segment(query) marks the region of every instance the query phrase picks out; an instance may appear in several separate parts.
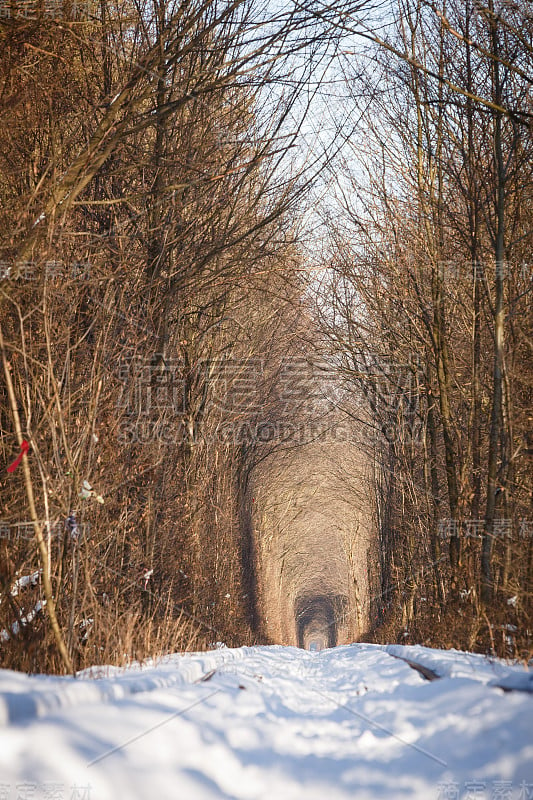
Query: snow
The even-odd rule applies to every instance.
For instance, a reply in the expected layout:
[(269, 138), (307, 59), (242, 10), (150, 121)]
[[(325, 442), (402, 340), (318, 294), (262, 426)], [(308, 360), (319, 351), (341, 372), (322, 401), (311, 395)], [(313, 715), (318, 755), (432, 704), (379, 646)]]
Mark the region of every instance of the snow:
[(463, 677), (476, 681), (503, 688), (525, 691), (533, 691), (533, 671), (527, 670), (520, 666), (510, 666), (505, 662), (499, 659), (486, 657), (482, 655), (452, 649), (448, 651), (436, 650), (418, 645), (412, 646), (388, 645), (385, 650), (392, 655), (416, 663), (433, 671), (440, 678), (446, 677), (455, 678)]
[[(390, 798), (526, 800), (533, 797), (533, 751), (531, 670), (473, 654), (416, 647), (358, 644), (313, 652), (287, 647), (222, 648), (203, 653), (168, 656), (157, 663), (118, 668), (93, 668), (73, 678), (28, 675), (0, 670), (0, 797), (8, 799), (104, 800), (120, 798), (210, 800), (214, 798), (296, 800), (382, 800)], [(428, 682), (402, 659), (422, 664), (442, 678)], [(527, 691), (505, 691), (494, 684), (508, 684)]]
[[(43, 609), (46, 604), (46, 600), (42, 601), (38, 600), (30, 611), (20, 616), (20, 623), (16, 619), (10, 626), (10, 632), (6, 629), (0, 630), (0, 642), (5, 642), (9, 640), (12, 635), (19, 635), (21, 627), (31, 623), (38, 613)], [(12, 597), (18, 597), (20, 592), (26, 589), (35, 587), (39, 582), (42, 572), (42, 568), (30, 574), (22, 576), (14, 582), (11, 588), (10, 593)]]
[(40, 579), (40, 576), (42, 572), (42, 568), (28, 575), (25, 575), (20, 578), (16, 580), (12, 587), (10, 592), (12, 597), (18, 596), (20, 590), (37, 585)]
[(0, 630), (0, 642), (5, 642), (9, 640), (13, 634), (15, 636), (20, 633), (21, 628), (29, 624), (34, 620), (38, 613), (40, 613), (46, 605), (47, 600), (38, 600), (30, 611), (20, 617), (20, 621), (14, 621), (10, 627), (10, 632), (6, 629)]

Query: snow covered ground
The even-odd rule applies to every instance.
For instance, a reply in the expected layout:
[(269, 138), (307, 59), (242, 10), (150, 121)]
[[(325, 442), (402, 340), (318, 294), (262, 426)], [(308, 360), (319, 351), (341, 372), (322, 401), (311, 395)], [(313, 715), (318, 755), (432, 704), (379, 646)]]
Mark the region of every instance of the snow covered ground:
[[(83, 673), (76, 679), (26, 675), (0, 670), (0, 800), (126, 800), (130, 798), (194, 800), (272, 798), (276, 800), (325, 800), (419, 798), (426, 800), (533, 800), (533, 700), (531, 672), (472, 654), (412, 647), (355, 644), (315, 653), (282, 646), (229, 649), (169, 657), (155, 665), (100, 669)], [(404, 658), (429, 668), (439, 678), (430, 682), (406, 663)], [(521, 689), (505, 691), (497, 685)]]

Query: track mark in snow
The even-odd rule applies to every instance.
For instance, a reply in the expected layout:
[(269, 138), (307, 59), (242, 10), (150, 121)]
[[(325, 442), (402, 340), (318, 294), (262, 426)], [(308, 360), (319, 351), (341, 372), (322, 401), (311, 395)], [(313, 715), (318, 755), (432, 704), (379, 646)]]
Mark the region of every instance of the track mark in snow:
[(405, 662), (410, 667), (414, 670), (421, 674), (425, 679), (429, 681), (437, 680), (441, 677), (437, 673), (430, 669), (412, 660), (403, 657), (398, 655), (392, 656), (396, 658)]
[(216, 669), (213, 669), (208, 672), (199, 678), (194, 681), (194, 683), (200, 683), (209, 681), (217, 671)]

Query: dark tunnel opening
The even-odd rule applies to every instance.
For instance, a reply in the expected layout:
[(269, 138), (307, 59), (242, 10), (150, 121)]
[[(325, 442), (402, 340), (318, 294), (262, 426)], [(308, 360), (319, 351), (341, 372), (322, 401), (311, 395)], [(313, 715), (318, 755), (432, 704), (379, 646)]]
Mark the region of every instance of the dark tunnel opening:
[(295, 603), (295, 613), (296, 635), (298, 647), (309, 650), (319, 650), (337, 646), (337, 630), (346, 606), (346, 598), (339, 596), (316, 595), (318, 596), (307, 596), (298, 598)]

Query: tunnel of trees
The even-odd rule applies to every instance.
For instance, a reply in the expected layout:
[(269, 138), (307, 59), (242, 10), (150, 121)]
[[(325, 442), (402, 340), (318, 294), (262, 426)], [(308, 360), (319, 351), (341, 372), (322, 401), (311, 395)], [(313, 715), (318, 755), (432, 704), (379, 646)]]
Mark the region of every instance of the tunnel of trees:
[(297, 633), (297, 642), (299, 647), (311, 650), (320, 650), (337, 645), (337, 629), (338, 621), (343, 619), (346, 603), (346, 597), (340, 596), (318, 596), (302, 597), (298, 598), (295, 605), (295, 617)]
[(124, 0), (57, 4), (47, 0), (1, 0), (0, 107), (3, 135), (0, 164), (0, 661), (3, 667), (57, 672), (224, 644), (281, 643), (318, 650), (362, 638), (452, 646), (524, 658), (530, 654), (533, 556), (533, 453), (532, 76), (533, 22), (529, 3), (403, 0), (273, 5), (249, 0)]

